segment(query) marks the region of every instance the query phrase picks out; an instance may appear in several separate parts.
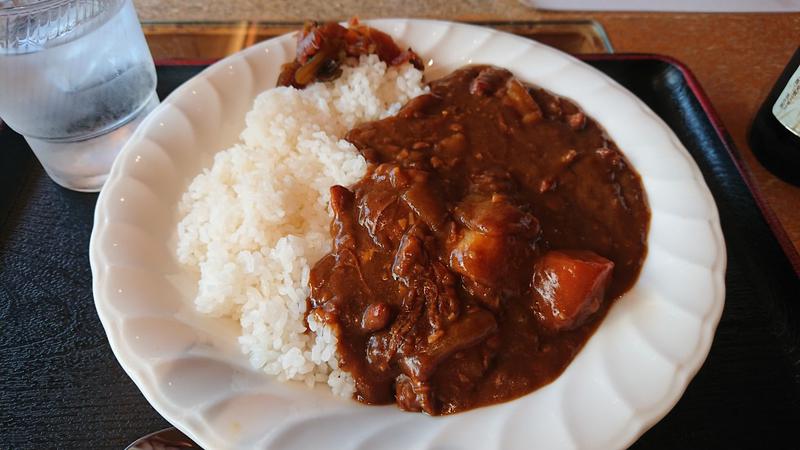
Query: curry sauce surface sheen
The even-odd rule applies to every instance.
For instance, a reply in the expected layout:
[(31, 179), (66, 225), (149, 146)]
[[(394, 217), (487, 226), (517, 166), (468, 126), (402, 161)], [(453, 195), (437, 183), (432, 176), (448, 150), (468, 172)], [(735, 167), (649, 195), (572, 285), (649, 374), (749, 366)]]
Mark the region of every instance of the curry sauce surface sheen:
[(603, 130), (572, 103), (538, 88), (524, 86), (506, 70), (488, 66), (468, 66), (430, 84), (431, 93), (411, 100), (396, 116), (361, 125), (346, 135), (370, 163), (366, 177), (349, 188), (334, 186), (331, 191), (333, 251), (314, 265), (310, 281), (309, 311), (337, 332), (340, 366), (351, 373), (356, 384), (355, 398), (367, 404), (397, 403), (402, 409), (433, 414), (448, 414), (516, 398), (554, 380), (565, 368), (598, 325), (612, 301), (629, 289), (636, 279), (645, 256), (649, 213), (641, 180)]

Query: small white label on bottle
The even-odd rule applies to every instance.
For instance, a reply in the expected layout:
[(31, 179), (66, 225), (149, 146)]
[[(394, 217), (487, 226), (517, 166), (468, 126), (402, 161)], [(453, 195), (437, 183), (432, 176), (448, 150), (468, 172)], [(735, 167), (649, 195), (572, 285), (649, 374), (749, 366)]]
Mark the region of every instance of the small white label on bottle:
[(800, 66), (790, 78), (777, 100), (773, 106), (772, 111), (777, 120), (781, 123), (788, 129), (800, 137)]

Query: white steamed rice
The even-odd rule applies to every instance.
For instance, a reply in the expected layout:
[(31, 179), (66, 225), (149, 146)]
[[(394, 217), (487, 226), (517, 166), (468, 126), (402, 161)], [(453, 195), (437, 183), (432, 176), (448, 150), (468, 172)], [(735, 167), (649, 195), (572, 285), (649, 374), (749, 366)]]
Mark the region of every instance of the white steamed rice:
[(337, 395), (351, 395), (354, 384), (348, 373), (338, 370), (335, 351), (336, 337), (329, 329), (309, 319), (310, 333), (306, 333), (304, 318), (311, 266), (330, 249), (329, 224), (332, 216), (328, 206), (330, 185), (350, 185), (362, 177), (366, 169), (366, 162), (351, 144), (342, 139), (347, 130), (358, 124), (392, 115), (408, 100), (426, 91), (422, 83), (422, 73), (408, 64), (389, 68), (374, 55), (361, 57), (357, 67), (345, 67), (341, 77), (332, 82), (312, 84), (302, 91), (287, 87), (274, 88), (259, 95), (247, 116), (240, 142), (216, 155), (213, 165), (195, 178), (181, 201), (177, 252), (180, 262), (200, 273), (195, 305), (198, 311), (215, 316), (231, 316), (241, 323), (240, 344), (253, 366), (284, 380), (299, 380), (310, 385), (325, 381)]

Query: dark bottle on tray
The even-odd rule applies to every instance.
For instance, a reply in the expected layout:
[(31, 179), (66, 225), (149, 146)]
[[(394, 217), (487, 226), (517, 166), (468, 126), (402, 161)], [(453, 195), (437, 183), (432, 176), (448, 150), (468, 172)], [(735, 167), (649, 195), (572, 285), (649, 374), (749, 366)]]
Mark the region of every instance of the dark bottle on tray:
[(800, 186), (800, 48), (798, 48), (757, 113), (750, 131), (749, 140), (750, 146), (756, 156), (763, 165), (774, 174), (787, 182)]

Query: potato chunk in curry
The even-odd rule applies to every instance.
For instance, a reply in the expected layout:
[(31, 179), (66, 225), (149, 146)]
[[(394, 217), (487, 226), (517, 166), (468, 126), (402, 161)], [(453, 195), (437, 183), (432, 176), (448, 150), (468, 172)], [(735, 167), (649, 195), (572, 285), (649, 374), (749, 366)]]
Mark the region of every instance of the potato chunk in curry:
[(533, 289), (537, 313), (543, 326), (552, 330), (570, 329), (582, 324), (585, 319), (598, 310), (604, 298), (605, 291), (611, 279), (614, 263), (590, 251), (549, 251), (536, 263), (533, 280)]

